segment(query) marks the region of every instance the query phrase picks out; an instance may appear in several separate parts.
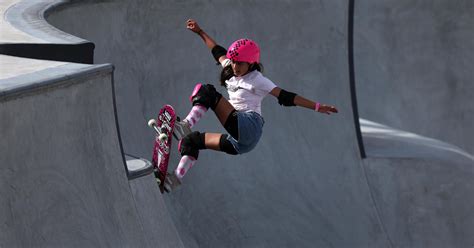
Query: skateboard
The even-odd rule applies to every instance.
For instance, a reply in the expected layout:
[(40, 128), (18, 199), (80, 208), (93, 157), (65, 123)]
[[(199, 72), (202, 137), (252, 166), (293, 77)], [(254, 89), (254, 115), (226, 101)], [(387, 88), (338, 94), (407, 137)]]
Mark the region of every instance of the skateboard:
[(158, 183), (161, 193), (168, 191), (165, 187), (165, 181), (167, 173), (170, 155), (171, 144), (174, 133), (174, 128), (177, 117), (174, 108), (170, 105), (164, 105), (160, 110), (156, 120), (152, 119), (148, 122), (148, 125), (155, 130), (156, 134), (153, 151), (152, 160), (152, 164), (154, 167), (154, 173)]

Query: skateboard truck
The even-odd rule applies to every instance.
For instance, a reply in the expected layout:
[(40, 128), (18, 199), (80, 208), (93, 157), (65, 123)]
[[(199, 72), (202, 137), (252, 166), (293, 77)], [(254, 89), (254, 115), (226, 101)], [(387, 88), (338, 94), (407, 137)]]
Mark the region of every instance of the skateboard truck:
[(168, 139), (168, 137), (165, 133), (166, 131), (164, 127), (159, 128), (156, 124), (156, 120), (154, 119), (150, 119), (148, 122), (148, 126), (154, 129), (155, 131), (159, 136), (159, 140), (162, 142), (163, 142)]

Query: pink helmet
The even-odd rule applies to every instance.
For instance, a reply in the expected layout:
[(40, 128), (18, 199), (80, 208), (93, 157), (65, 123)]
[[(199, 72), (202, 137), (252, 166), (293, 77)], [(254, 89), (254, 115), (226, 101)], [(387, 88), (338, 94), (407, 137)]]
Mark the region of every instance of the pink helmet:
[(253, 41), (249, 39), (239, 39), (231, 44), (227, 52), (226, 57), (232, 61), (253, 63), (259, 63), (260, 61), (260, 51), (259, 47), (256, 42)]

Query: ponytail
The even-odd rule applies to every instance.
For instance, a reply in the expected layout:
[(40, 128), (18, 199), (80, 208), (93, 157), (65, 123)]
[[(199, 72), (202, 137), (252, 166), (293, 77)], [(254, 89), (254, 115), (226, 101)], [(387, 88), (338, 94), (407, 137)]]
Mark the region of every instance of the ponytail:
[(220, 82), (221, 86), (223, 86), (227, 88), (227, 86), (225, 82), (234, 76), (234, 74), (231, 65), (226, 65), (222, 70), (220, 74)]

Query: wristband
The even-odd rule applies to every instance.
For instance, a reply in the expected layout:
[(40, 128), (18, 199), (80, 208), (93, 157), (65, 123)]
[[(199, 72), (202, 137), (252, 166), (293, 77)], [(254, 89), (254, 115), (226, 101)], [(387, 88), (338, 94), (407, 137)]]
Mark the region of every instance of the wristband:
[(315, 111), (319, 112), (320, 106), (321, 105), (318, 101), (315, 106)]

